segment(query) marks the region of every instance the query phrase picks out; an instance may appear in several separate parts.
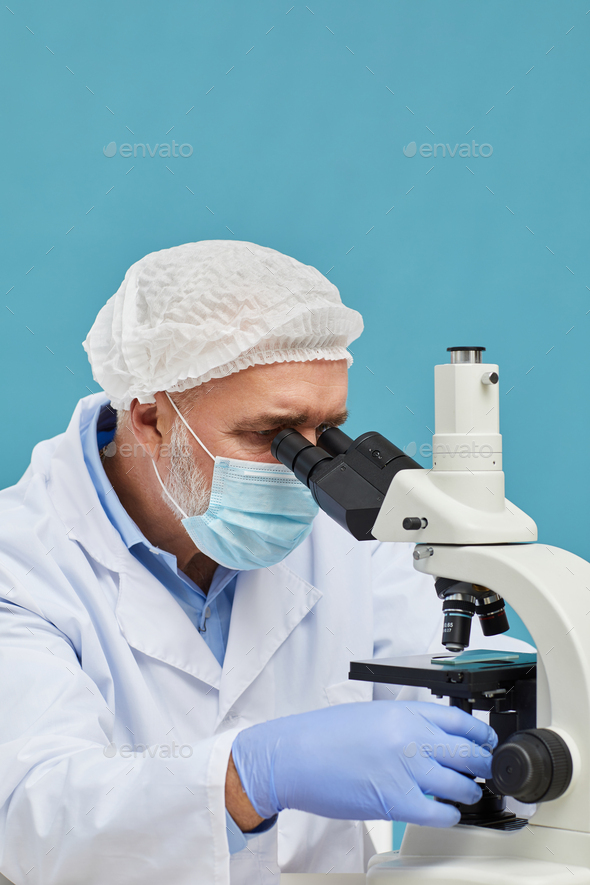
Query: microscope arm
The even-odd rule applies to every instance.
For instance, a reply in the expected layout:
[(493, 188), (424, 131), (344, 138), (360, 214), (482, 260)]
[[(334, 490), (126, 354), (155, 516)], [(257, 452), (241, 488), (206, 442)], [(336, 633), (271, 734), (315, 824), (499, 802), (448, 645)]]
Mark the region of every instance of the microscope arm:
[(537, 649), (537, 727), (551, 729), (565, 740), (573, 761), (573, 775), (567, 792), (547, 805), (541, 803), (534, 817), (535, 824), (590, 832), (590, 796), (587, 754), (581, 754), (577, 747), (586, 748), (590, 731), (590, 619), (589, 610), (590, 563), (562, 549), (535, 544), (531, 545), (461, 546), (432, 545), (433, 554), (415, 562), (416, 570), (433, 575), (442, 575), (470, 583), (481, 583), (505, 598), (526, 623)]

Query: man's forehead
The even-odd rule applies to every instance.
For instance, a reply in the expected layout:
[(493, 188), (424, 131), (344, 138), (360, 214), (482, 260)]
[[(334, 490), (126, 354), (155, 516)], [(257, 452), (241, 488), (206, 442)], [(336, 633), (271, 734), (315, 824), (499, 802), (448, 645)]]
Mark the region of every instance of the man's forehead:
[(306, 399), (314, 395), (319, 398), (325, 395), (346, 396), (348, 377), (346, 360), (331, 361), (317, 360), (301, 362), (286, 362), (255, 366), (203, 384), (200, 391), (208, 396), (212, 394), (262, 396), (274, 409), (278, 408), (293, 409), (293, 403), (298, 397)]
[(203, 386), (204, 399), (223, 411), (229, 410), (224, 417), (232, 427), (250, 427), (255, 420), (257, 429), (264, 427), (315, 425), (323, 423), (343, 423), (346, 417), (347, 367), (345, 360), (331, 362), (323, 360), (314, 361), (279, 363), (252, 367), (217, 380), (212, 380)]

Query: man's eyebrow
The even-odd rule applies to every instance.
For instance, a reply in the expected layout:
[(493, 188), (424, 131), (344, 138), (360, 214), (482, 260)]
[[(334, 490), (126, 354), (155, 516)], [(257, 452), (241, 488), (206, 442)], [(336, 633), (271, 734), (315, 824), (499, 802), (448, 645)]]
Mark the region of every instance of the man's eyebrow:
[[(295, 427), (307, 424), (311, 420), (307, 414), (270, 413), (266, 413), (251, 419), (239, 421), (234, 425), (234, 429), (239, 430), (252, 430), (273, 429), (277, 427)], [(322, 417), (317, 426), (324, 424), (332, 426), (339, 426), (347, 421), (348, 415), (348, 410), (344, 410), (335, 414)]]

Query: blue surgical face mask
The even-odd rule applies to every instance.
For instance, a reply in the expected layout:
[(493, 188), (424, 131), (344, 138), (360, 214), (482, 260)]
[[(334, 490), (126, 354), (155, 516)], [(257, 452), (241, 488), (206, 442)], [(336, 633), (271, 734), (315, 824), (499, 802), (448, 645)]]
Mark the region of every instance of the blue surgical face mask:
[(163, 483), (154, 462), (154, 468), (164, 491), (183, 515), (182, 524), (199, 550), (220, 564), (233, 569), (248, 570), (270, 566), (282, 560), (308, 536), (319, 509), (310, 492), (293, 474), (289, 469), (277, 463), (252, 462), (212, 455), (197, 436), (169, 397), (173, 407), (188, 430), (214, 462), (213, 476), (209, 506), (204, 515), (188, 517), (171, 497)]

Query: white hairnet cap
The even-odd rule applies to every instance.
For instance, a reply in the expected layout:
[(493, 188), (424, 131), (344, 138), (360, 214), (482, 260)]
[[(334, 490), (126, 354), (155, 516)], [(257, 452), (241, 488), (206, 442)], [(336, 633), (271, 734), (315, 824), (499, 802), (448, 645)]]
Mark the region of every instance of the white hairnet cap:
[(106, 391), (115, 409), (127, 409), (135, 397), (142, 403), (152, 403), (157, 391), (178, 392), (256, 365), (288, 361), (330, 360), (353, 359), (345, 348), (363, 332), (362, 315), (342, 304), (338, 289), (317, 270), (272, 249), (245, 242), (214, 240), (189, 243), (149, 254), (130, 267), (121, 286), (100, 311), (84, 343), (96, 382)]

